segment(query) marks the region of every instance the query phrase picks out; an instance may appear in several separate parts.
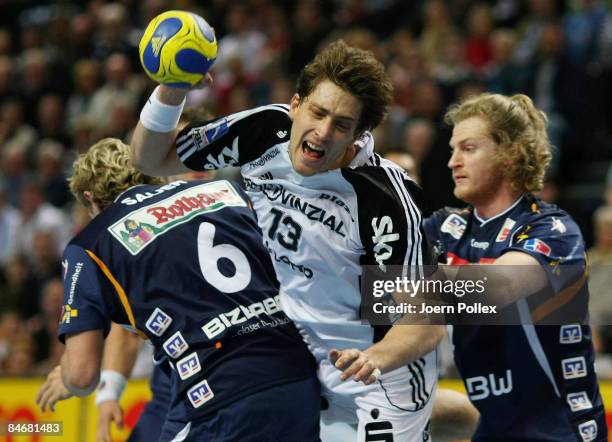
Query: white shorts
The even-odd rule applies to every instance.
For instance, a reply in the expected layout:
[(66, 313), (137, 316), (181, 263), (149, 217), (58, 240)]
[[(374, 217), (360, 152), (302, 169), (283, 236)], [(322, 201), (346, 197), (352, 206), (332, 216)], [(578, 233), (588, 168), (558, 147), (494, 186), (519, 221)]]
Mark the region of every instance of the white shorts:
[[(326, 426), (339, 422), (357, 426), (357, 437), (356, 442), (382, 441), (387, 442), (426, 442), (431, 440), (429, 433), (430, 419), (433, 406), (436, 386), (436, 376), (427, 376), (425, 384), (415, 385), (412, 374), (408, 368), (403, 367), (381, 376), (377, 383), (357, 394), (343, 394), (331, 391), (322, 384), (322, 395), (327, 401), (330, 407), (321, 410), (321, 419)], [(355, 382), (348, 379), (349, 383)]]

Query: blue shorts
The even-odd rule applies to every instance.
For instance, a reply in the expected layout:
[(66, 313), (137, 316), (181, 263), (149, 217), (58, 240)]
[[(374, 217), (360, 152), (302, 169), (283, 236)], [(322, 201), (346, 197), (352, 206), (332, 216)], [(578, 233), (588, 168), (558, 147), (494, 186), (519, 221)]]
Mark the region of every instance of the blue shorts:
[(158, 440), (164, 421), (165, 421), (171, 399), (171, 386), (169, 378), (165, 372), (156, 365), (153, 370), (150, 386), (153, 396), (151, 400), (146, 405), (136, 425), (133, 429), (126, 442), (148, 442)]
[(217, 442), (271, 442), (288, 441), (319, 442), (320, 387), (317, 379), (313, 378), (277, 386), (250, 395), (232, 403), (213, 414), (191, 422), (165, 421), (159, 441), (164, 442), (175, 440)]

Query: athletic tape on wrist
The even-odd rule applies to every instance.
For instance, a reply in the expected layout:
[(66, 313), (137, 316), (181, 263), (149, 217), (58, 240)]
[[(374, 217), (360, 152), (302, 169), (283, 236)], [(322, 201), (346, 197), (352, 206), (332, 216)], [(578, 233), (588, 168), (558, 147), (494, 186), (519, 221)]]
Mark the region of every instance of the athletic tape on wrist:
[(118, 402), (126, 386), (127, 382), (126, 378), (119, 372), (111, 370), (102, 370), (100, 378), (100, 382), (96, 391), (96, 398), (95, 403), (98, 405), (107, 400), (115, 400)]
[(165, 133), (173, 131), (177, 127), (186, 99), (184, 99), (182, 103), (178, 105), (168, 105), (161, 102), (156, 95), (160, 86), (157, 86), (147, 101), (142, 110), (140, 116), (140, 121), (143, 126), (148, 129), (155, 132)]

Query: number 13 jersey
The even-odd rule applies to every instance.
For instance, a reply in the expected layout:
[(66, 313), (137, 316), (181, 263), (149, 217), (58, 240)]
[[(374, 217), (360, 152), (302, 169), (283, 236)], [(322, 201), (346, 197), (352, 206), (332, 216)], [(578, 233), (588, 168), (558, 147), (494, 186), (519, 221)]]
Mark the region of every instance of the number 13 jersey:
[[(286, 105), (269, 105), (238, 113), (206, 123), (194, 123), (183, 129), (176, 139), (177, 154), (186, 166), (195, 170), (207, 170), (230, 166), (240, 166), (247, 193), (253, 202), (264, 237), (281, 285), (281, 303), (286, 314), (297, 323), (317, 361), (326, 361), (330, 348), (354, 348), (365, 349), (384, 336), (384, 330), (378, 330), (363, 322), (360, 316), (360, 281), (363, 265), (385, 266), (390, 265), (420, 266), (424, 264), (424, 242), (421, 230), (421, 215), (415, 199), (420, 196), (420, 190), (399, 167), (373, 153), (373, 142), (368, 132), (359, 142), (362, 148), (349, 167), (303, 176), (293, 170), (289, 152), (291, 122)], [(361, 392), (364, 386), (353, 382), (342, 383), (339, 379), (340, 372), (331, 367), (322, 375), (320, 366), (320, 378), (327, 388), (345, 393)], [(421, 370), (427, 372), (429, 387), (435, 383), (435, 356), (431, 354), (419, 361)]]

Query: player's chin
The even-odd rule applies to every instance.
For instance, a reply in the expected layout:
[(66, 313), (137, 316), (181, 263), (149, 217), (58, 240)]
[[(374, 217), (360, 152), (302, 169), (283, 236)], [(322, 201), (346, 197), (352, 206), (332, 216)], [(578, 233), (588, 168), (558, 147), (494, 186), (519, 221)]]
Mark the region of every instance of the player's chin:
[(315, 174), (320, 171), (320, 168), (311, 166), (307, 164), (306, 164), (298, 159), (291, 162), (295, 171), (299, 174), (303, 176), (311, 176)]

